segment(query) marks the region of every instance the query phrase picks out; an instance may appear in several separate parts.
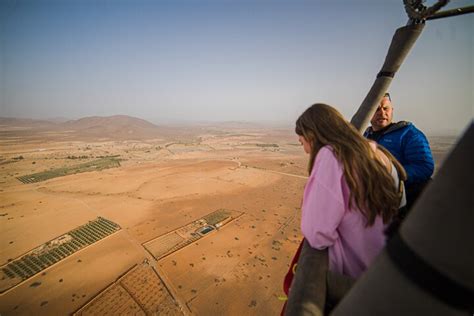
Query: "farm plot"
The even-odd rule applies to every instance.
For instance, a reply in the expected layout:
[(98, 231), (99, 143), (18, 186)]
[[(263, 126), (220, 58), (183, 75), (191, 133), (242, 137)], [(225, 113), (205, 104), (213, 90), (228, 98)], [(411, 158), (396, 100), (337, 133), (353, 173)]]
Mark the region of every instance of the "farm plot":
[(231, 217), (232, 213), (230, 211), (224, 210), (218, 210), (216, 211), (211, 213), (203, 217), (204, 220), (210, 225), (215, 225), (225, 220), (230, 217)]
[(134, 268), (120, 279), (109, 287), (90, 302), (78, 310), (74, 315), (121, 315), (125, 314), (132, 315), (183, 315), (182, 309), (176, 301), (164, 283), (151, 266), (146, 261)]
[(116, 156), (109, 156), (85, 163), (73, 166), (55, 169), (37, 173), (17, 177), (18, 180), (26, 184), (29, 183), (34, 183), (43, 181), (58, 177), (66, 176), (68, 175), (86, 172), (94, 171), (98, 171), (109, 168), (120, 167), (120, 163), (121, 159)]
[(1, 293), (29, 278), (39, 273), (50, 266), (73, 254), (81, 249), (98, 241), (119, 230), (120, 226), (102, 217), (98, 217), (97, 219), (79, 227), (69, 232), (34, 249), (21, 257), (11, 261), (0, 268), (0, 293)]
[(156, 238), (143, 244), (143, 245), (153, 256), (156, 260), (161, 259), (180, 249), (193, 243), (209, 233), (220, 228), (242, 214), (239, 212), (220, 209), (207, 215), (202, 218)]

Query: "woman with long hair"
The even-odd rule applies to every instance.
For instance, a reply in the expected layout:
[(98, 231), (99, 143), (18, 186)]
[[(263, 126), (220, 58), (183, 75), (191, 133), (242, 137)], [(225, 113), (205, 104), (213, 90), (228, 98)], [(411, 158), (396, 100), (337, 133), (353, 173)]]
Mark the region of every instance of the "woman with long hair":
[(404, 180), (406, 175), (402, 167), (390, 153), (376, 148), (364, 138), (359, 133), (337, 110), (325, 104), (313, 104), (297, 119), (295, 131), (305, 151), (309, 156), (308, 172), (309, 178), (304, 191), (301, 228), (304, 237), (315, 250), (328, 248), (329, 258), (329, 270), (354, 278), (358, 277), (369, 265), (385, 244), (384, 229), (396, 215), (401, 203), (402, 193), (399, 180)]
[[(302, 207), (301, 230), (309, 245), (317, 251), (311, 259), (317, 261), (318, 266), (312, 276), (314, 284), (318, 284), (318, 289), (310, 295), (314, 298), (313, 305), (326, 313), (330, 311), (351, 287), (354, 282), (367, 268), (385, 244), (384, 230), (392, 220), (397, 219), (399, 208), (406, 203), (403, 184), (406, 179), (406, 174), (402, 166), (387, 150), (364, 138), (358, 132), (337, 110), (325, 104), (313, 104), (296, 121), (295, 131), (304, 150), (309, 156), (308, 170), (309, 176), (304, 192)], [(283, 287), (285, 294), (289, 295), (290, 289), (303, 243), (303, 239), (294, 257), (284, 281)], [(392, 232), (398, 228), (393, 223), (389, 227)], [(286, 302), (280, 314), (284, 315), (286, 308)]]

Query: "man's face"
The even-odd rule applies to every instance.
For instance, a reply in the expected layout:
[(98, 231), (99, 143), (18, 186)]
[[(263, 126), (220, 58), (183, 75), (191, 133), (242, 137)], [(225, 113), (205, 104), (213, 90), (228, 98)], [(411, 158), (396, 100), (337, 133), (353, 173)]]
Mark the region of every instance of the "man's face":
[(383, 97), (380, 103), (380, 104), (371, 120), (372, 127), (374, 131), (377, 131), (391, 124), (393, 115), (393, 109), (391, 103), (391, 102), (388, 97)]

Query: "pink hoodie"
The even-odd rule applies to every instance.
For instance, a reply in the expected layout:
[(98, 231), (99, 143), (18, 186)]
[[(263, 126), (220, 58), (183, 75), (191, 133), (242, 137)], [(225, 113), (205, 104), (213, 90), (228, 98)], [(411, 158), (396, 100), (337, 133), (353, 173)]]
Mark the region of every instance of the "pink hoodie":
[(320, 249), (328, 248), (329, 254), (329, 270), (356, 278), (363, 273), (385, 245), (384, 226), (381, 218), (377, 217), (373, 226), (366, 228), (366, 220), (363, 214), (353, 205), (349, 209), (349, 188), (344, 177), (342, 164), (336, 158), (330, 146), (324, 146), (317, 154), (312, 171), (305, 188), (303, 200), (301, 229), (303, 234), (313, 248)]

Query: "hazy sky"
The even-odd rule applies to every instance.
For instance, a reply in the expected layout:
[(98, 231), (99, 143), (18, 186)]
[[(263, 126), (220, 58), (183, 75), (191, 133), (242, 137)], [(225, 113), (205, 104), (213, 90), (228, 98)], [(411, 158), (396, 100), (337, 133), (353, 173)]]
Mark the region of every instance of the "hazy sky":
[[(201, 120), (294, 121), (305, 108), (314, 102), (324, 102), (335, 106), (349, 119), (363, 100), (383, 62), (394, 31), (408, 22), (402, 0), (367, 1), (233, 0), (210, 1), (190, 0), (148, 1), (42, 1), (0, 0), (0, 116), (43, 118), (59, 117), (78, 118), (83, 116), (125, 114), (156, 121), (173, 120)], [(473, 117), (474, 86), (473, 81), (473, 14), (428, 22), (421, 36), (395, 78), (390, 89), (394, 103), (396, 120), (409, 120), (430, 133), (463, 129)], [(473, 1), (452, 1), (448, 8), (471, 5)]]

